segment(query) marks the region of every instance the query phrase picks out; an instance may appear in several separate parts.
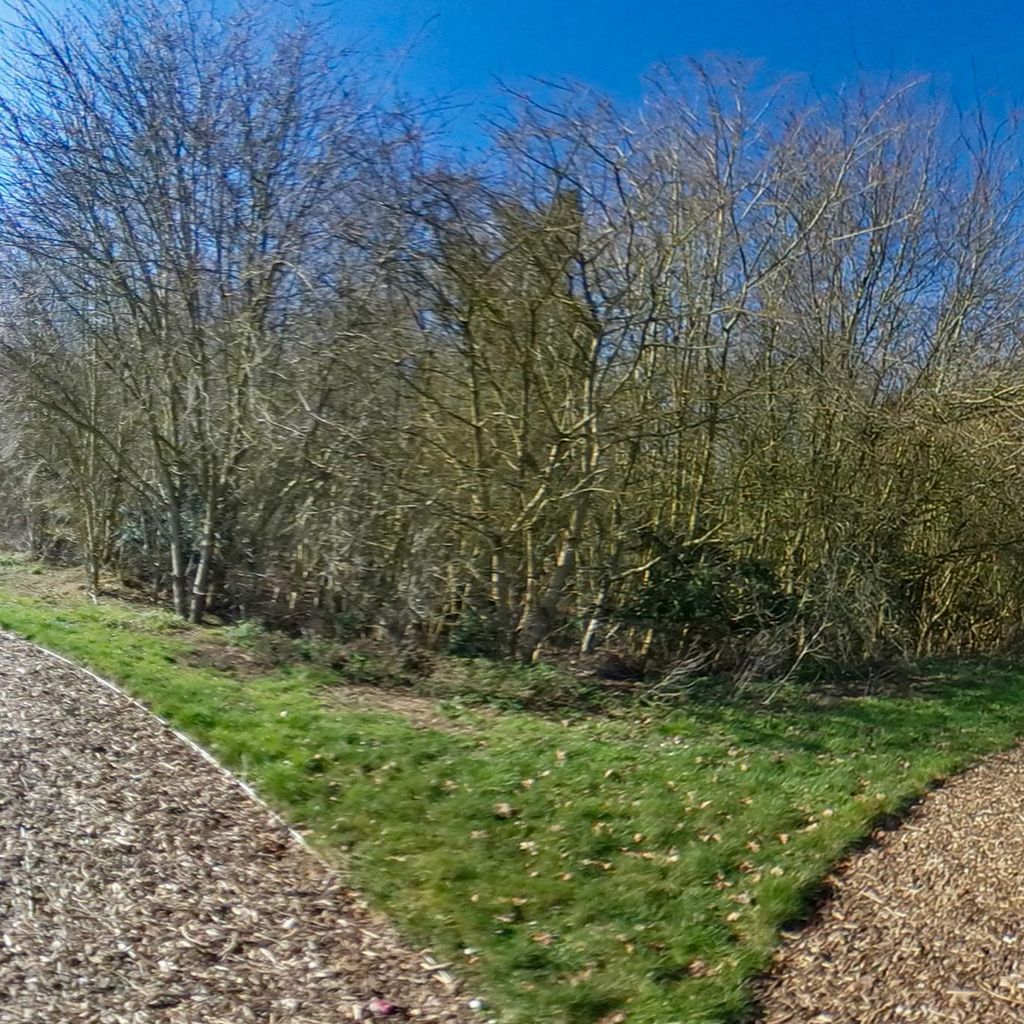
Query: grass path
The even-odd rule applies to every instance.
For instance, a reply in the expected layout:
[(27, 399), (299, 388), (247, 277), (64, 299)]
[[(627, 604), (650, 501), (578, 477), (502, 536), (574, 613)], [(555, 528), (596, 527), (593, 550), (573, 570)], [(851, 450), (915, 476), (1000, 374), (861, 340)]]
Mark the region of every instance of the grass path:
[(223, 643), (216, 631), (185, 628), (163, 613), (114, 602), (94, 606), (68, 593), (45, 597), (46, 576), (15, 562), (0, 574), (0, 623), (111, 676), (241, 774), (330, 854), (339, 856), (354, 881), (411, 936), (436, 950), (489, 996), (493, 1015), (509, 1022), (588, 1024), (625, 1013), (630, 1024), (718, 1024), (736, 1019), (749, 1004), (751, 979), (769, 964), (780, 926), (799, 914), (831, 865), (884, 814), (897, 810), (934, 780), (1012, 742), (1024, 729), (1024, 673), (993, 664), (932, 669), (925, 684), (909, 695), (839, 698), (824, 704), (792, 695), (768, 707), (699, 705), (672, 713), (555, 719), (508, 710), (479, 714), (446, 705), (461, 729), (431, 728), (390, 711), (339, 706), (335, 697), (346, 681), (327, 669), (297, 665), (254, 679), (183, 665), (196, 646)]

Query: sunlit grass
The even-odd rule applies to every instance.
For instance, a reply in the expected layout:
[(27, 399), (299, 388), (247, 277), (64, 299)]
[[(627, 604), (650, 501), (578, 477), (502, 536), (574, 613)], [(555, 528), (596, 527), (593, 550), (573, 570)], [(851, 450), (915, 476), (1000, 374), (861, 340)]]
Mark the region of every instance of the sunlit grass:
[(895, 811), (930, 783), (982, 754), (1009, 745), (1024, 728), (1024, 674), (1004, 666), (974, 664), (938, 673), (926, 697), (837, 699), (828, 708), (794, 698), (770, 707), (701, 706), (645, 718), (582, 716), (561, 721), (515, 711), (466, 716), (470, 727), (449, 733), (415, 727), (392, 713), (331, 709), (322, 699), (324, 688), (339, 685), (338, 675), (305, 666), (242, 682), (218, 672), (173, 663), (197, 637), (167, 614), (112, 602), (99, 604), (18, 596), (17, 566), (2, 581), (0, 623), (114, 678), (237, 770), (327, 850), (342, 851), (354, 881), (412, 935), (455, 963), (492, 1004), (491, 1015), (515, 1022), (591, 1022), (622, 1008), (631, 1024), (732, 1021), (748, 1003), (748, 980), (766, 965), (780, 925), (799, 915), (830, 865), (884, 813)]

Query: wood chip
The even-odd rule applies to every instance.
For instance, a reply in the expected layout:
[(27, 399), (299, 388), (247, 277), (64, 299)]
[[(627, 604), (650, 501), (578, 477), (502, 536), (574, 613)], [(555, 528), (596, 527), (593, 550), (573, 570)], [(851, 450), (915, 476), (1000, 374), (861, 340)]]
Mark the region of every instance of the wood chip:
[(1018, 942), (1024, 933), (1024, 825), (1019, 807), (1024, 786), (1024, 747), (988, 759), (928, 795), (903, 828), (877, 833), (875, 845), (849, 860), (831, 881), (833, 897), (803, 930), (787, 933), (771, 974), (758, 990), (762, 1024), (827, 1021), (839, 1024), (886, 1024), (945, 1021), (963, 1024), (1019, 1022), (1024, 1018), (1024, 968)]
[(0, 1020), (5, 1024), (338, 1024), (364, 1018), (364, 1008), (377, 992), (425, 1023), (474, 1020), (450, 973), (405, 942), (265, 808), (216, 766), (126, 696), (22, 640), (0, 633)]

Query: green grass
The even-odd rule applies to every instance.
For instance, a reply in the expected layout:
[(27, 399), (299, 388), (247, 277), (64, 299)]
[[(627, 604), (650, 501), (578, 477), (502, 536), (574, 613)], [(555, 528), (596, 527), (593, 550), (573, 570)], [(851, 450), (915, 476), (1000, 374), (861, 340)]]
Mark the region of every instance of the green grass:
[[(327, 850), (344, 851), (352, 879), (409, 933), (452, 961), (491, 1004), (491, 1015), (512, 1022), (593, 1022), (621, 1007), (632, 1024), (736, 1021), (748, 1003), (748, 983), (767, 963), (780, 926), (801, 914), (830, 865), (884, 813), (895, 812), (930, 783), (989, 751), (1008, 746), (1024, 728), (1024, 673), (1004, 665), (966, 665), (934, 670), (934, 684), (924, 696), (835, 700), (828, 708), (792, 697), (775, 707), (703, 706), (636, 720), (592, 716), (560, 721), (515, 711), (467, 713), (468, 730), (450, 733), (423, 729), (385, 712), (331, 710), (321, 697), (339, 678), (324, 669), (295, 667), (241, 682), (215, 671), (172, 664), (197, 638), (166, 614), (112, 602), (100, 605), (19, 594), (19, 574), (31, 568), (14, 566), (0, 577), (0, 624), (76, 659), (122, 684), (237, 770)], [(494, 815), (500, 803), (512, 805), (512, 817)]]

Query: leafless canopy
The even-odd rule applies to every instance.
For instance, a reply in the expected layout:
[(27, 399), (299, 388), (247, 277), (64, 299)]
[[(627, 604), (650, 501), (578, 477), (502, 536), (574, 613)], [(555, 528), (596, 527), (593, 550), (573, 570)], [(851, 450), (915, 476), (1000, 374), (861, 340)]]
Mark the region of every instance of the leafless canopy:
[(445, 156), (411, 106), (388, 99), (355, 55), (332, 52), (317, 29), (251, 8), (111, 1), (98, 13), (59, 21), (26, 6), (6, 64), (0, 110), (0, 239), (3, 245), (3, 473), (10, 479), (9, 517), (39, 550), (77, 550), (97, 591), (106, 572), (148, 586), (196, 621), (213, 610), (342, 634), (375, 629), (460, 652), (535, 658), (545, 650), (612, 650), (690, 673), (721, 667), (773, 673), (808, 658), (845, 660), (906, 652), (1001, 649), (1018, 643), (1024, 611), (1022, 481), (1021, 141), (1015, 125), (952, 117), (921, 86), (853, 87), (825, 100), (725, 61), (655, 71), (643, 106), (629, 111), (578, 86), (557, 85), (514, 96), (479, 165)]

